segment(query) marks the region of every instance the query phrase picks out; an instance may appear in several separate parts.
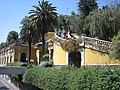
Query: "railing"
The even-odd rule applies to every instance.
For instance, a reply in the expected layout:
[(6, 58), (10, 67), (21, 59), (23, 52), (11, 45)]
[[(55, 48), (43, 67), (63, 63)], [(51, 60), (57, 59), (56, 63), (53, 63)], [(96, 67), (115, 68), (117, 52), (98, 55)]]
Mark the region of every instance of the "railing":
[(112, 48), (112, 42), (102, 40), (94, 38), (88, 37), (84, 37), (84, 41), (85, 47), (90, 48), (104, 52), (108, 53)]
[(61, 40), (65, 41), (63, 40), (67, 40), (55, 34), (55, 39)]
[[(94, 38), (88, 37), (82, 37), (82, 43), (80, 43), (80, 46), (85, 46), (83, 47), (89, 48), (103, 52), (104, 52), (108, 53), (112, 48), (112, 42), (107, 41)], [(61, 41), (67, 40), (57, 35), (55, 35), (55, 38), (58, 40), (63, 40)]]
[(0, 74), (0, 77), (4, 79), (9, 82), (10, 82), (10, 77), (8, 75), (4, 74)]

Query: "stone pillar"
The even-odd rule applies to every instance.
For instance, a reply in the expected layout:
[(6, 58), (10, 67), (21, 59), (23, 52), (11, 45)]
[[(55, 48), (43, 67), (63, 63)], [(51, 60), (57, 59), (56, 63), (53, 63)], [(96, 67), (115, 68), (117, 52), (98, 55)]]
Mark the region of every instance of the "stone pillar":
[(0, 65), (1, 63), (1, 52), (0, 54)]
[(85, 54), (84, 50), (85, 52), (84, 48), (82, 48), (80, 49), (81, 55), (81, 65), (84, 65), (85, 64), (84, 60), (85, 62), (85, 56), (84, 52)]
[(69, 63), (69, 53), (70, 52), (66, 51), (66, 65), (70, 64)]
[(49, 49), (49, 61), (51, 58), (51, 49)]
[(18, 62), (20, 62), (20, 46), (18, 46)]
[(37, 57), (37, 64), (40, 65), (41, 59), (41, 51), (39, 50), (35, 51), (38, 53), (36, 53)]
[(83, 34), (81, 36), (83, 41), (82, 42), (81, 44), (82, 48), (80, 49), (81, 55), (81, 65), (85, 65), (85, 36), (87, 35)]
[(10, 53), (11, 49), (9, 49), (8, 52), (8, 59), (7, 63), (10, 63)]

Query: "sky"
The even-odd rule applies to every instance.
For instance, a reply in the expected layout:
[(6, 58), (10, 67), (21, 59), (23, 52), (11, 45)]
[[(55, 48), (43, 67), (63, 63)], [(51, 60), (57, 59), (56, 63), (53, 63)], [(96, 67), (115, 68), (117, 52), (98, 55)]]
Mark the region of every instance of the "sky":
[[(0, 43), (3, 42), (5, 42), (8, 34), (11, 31), (17, 31), (19, 34), (20, 30), (20, 25), (21, 27), (20, 23), (21, 21), (24, 17), (25, 16), (29, 16), (28, 12), (34, 8), (31, 6), (37, 5), (38, 1), (38, 0), (1, 0), (0, 3)], [(70, 15), (71, 11), (75, 11), (77, 14), (78, 12), (77, 4), (79, 0), (48, 0), (49, 2), (53, 4), (53, 6), (56, 6), (57, 8), (57, 13), (59, 14)], [(115, 0), (97, 0), (98, 6), (101, 7), (104, 5), (109, 5), (110, 2)], [(40, 1), (42, 0), (39, 0)]]

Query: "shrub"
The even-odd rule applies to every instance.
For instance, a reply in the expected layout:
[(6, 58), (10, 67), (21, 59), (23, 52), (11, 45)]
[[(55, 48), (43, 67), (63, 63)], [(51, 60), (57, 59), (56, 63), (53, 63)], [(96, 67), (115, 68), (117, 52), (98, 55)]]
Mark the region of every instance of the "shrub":
[(119, 69), (110, 70), (109, 68), (95, 67), (97, 68), (91, 67), (87, 68), (87, 67), (78, 68), (67, 66), (69, 67), (64, 66), (64, 67), (57, 69), (59, 68), (48, 68), (40, 67), (36, 66), (38, 67), (31, 68), (26, 71), (23, 77), (23, 82), (34, 85), (45, 90), (119, 90), (120, 84), (120, 73)]
[(114, 36), (112, 40), (113, 44), (112, 47), (112, 51), (110, 53), (110, 57), (116, 59), (120, 59), (120, 46), (119, 48), (120, 44), (120, 30), (117, 35)]
[(13, 63), (8, 63), (7, 66), (27, 66), (27, 63), (21, 62), (11, 62)]
[(44, 54), (42, 57), (43, 61), (49, 61), (49, 54)]
[(51, 60), (53, 59), (49, 60), (49, 54), (44, 54), (42, 57), (42, 58), (44, 62), (42, 62), (41, 66), (44, 67), (52, 67), (53, 65), (53, 60)]

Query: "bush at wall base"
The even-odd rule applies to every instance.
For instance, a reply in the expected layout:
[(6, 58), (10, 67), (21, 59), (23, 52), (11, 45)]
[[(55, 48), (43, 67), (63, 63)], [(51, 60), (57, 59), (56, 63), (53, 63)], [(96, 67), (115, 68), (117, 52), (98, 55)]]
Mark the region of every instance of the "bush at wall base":
[(23, 76), (23, 82), (26, 83), (31, 84), (39, 88), (42, 88), (44, 90), (119, 90), (120, 88), (120, 69), (113, 69), (115, 70), (105, 67), (84, 67), (80, 68), (70, 67), (55, 68), (55, 67), (50, 68), (40, 67), (36, 66), (38, 67), (29, 68), (25, 73)]

